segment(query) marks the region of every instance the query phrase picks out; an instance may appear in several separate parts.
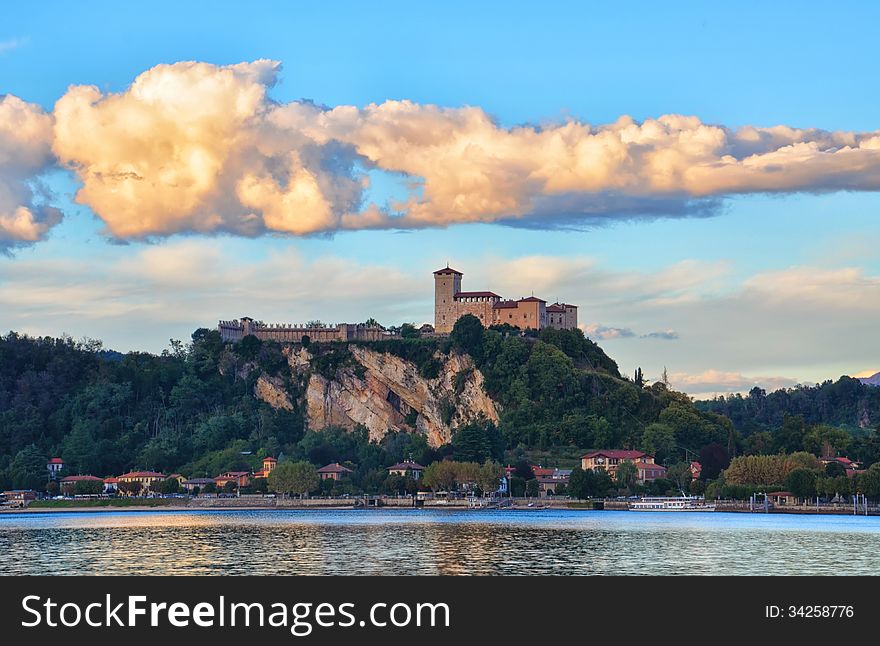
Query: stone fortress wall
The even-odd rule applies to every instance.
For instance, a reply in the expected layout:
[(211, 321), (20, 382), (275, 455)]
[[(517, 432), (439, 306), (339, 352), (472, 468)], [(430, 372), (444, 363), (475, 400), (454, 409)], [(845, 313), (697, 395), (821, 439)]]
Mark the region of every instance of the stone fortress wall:
[(313, 342), (347, 341), (357, 340), (366, 341), (377, 341), (391, 336), (382, 327), (363, 324), (349, 324), (343, 323), (325, 326), (315, 326), (291, 324), (264, 324), (243, 316), (240, 320), (220, 321), (218, 327), (223, 342), (236, 342), (251, 334), (262, 340), (270, 340), (280, 342), (299, 343), (305, 335)]

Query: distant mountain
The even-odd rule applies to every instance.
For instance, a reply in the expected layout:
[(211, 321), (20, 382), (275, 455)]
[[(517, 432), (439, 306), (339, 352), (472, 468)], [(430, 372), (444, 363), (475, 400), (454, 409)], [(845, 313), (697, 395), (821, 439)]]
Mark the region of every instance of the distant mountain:
[(863, 378), (858, 379), (864, 384), (874, 386), (880, 386), (880, 371), (871, 376)]

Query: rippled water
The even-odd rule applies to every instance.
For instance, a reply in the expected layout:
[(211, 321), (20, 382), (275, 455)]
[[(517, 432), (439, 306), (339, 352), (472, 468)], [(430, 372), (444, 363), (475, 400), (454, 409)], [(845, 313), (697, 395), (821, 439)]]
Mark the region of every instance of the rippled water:
[(353, 510), (342, 511), (187, 511), (6, 514), (0, 516), (0, 574), (490, 574), (872, 574), (880, 572), (880, 517), (814, 516), (711, 513), (657, 513), (565, 511), (508, 511)]

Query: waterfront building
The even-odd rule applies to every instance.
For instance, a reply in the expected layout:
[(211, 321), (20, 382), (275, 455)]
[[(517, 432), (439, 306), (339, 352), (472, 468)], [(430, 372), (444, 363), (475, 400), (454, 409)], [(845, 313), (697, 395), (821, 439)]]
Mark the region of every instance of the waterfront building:
[(182, 485), (185, 491), (192, 493), (197, 487), (201, 493), (207, 485), (216, 485), (214, 478), (193, 478), (184, 481)]
[(334, 480), (336, 481), (344, 479), (350, 476), (353, 471), (350, 469), (338, 463), (331, 463), (317, 470), (317, 472), (321, 480)]
[(276, 468), (278, 462), (276, 458), (270, 456), (263, 459), (262, 464), (262, 469), (254, 473), (254, 478), (267, 478), (272, 471)]
[(71, 476), (66, 476), (60, 480), (60, 487), (62, 492), (66, 495), (72, 495), (75, 491), (76, 484), (79, 482), (100, 482), (102, 490), (103, 492), (103, 480), (104, 479), (89, 475), (75, 475)]
[(583, 470), (605, 471), (614, 480), (619, 465), (624, 462), (631, 462), (636, 466), (639, 481), (642, 485), (646, 482), (665, 477), (666, 473), (666, 468), (656, 463), (653, 456), (641, 451), (631, 450), (599, 450), (585, 454), (581, 459), (581, 465)]
[(108, 477), (103, 480), (104, 490), (104, 494), (114, 494), (118, 492), (118, 478), (112, 477)]
[(235, 483), (236, 487), (247, 487), (250, 481), (250, 473), (245, 471), (228, 471), (213, 479), (218, 489), (223, 489), (227, 483), (231, 482)]
[(14, 506), (19, 506), (24, 507), (32, 501), (36, 499), (37, 495), (34, 490), (29, 490), (17, 489), (15, 490), (9, 490), (2, 493), (3, 498), (5, 503)]
[(417, 481), (421, 476), (425, 469), (425, 467), (410, 460), (408, 460), (395, 464), (388, 468), (389, 475), (397, 475), (410, 478)]
[(124, 474), (118, 477), (118, 485), (120, 489), (124, 489), (126, 485), (140, 484), (143, 489), (150, 489), (164, 481), (166, 477), (164, 474), (152, 471), (133, 471)]

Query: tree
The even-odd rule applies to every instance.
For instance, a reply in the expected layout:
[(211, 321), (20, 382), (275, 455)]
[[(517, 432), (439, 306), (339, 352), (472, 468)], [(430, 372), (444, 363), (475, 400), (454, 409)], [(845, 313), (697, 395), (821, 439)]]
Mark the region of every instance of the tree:
[(459, 318), (455, 323), (449, 337), (453, 346), (463, 351), (472, 357), (479, 366), (483, 356), (483, 340), (485, 331), (479, 319), (475, 316), (471, 314), (466, 314)]
[(841, 463), (836, 461), (828, 462), (825, 468), (825, 475), (831, 478), (835, 478), (839, 476), (846, 476), (846, 469)]
[(714, 480), (720, 475), (721, 471), (727, 468), (731, 462), (727, 451), (720, 443), (712, 443), (705, 446), (700, 450), (699, 457), (701, 468), (700, 478), (704, 480)]
[(454, 462), (447, 460), (443, 460), (428, 465), (422, 475), (422, 481), (424, 485), (431, 488), (434, 492), (441, 491), (450, 491), (454, 490), (458, 476), (457, 469)]
[(307, 348), (309, 347), (311, 343), (311, 339), (309, 335), (302, 335), (301, 340), (301, 344), (303, 348)]
[(539, 483), (537, 479), (533, 479), (526, 482), (526, 495), (529, 497), (538, 497), (539, 493)]
[(103, 481), (99, 480), (80, 480), (75, 482), (73, 490), (76, 495), (97, 495), (103, 493)]
[(318, 488), (320, 481), (316, 468), (309, 462), (305, 461), (294, 462), (287, 461), (278, 464), (268, 477), (268, 486), (272, 490), (283, 495), (289, 495), (296, 494), (302, 497)]
[(634, 463), (629, 460), (624, 460), (617, 466), (615, 477), (615, 484), (620, 489), (625, 489), (629, 491), (633, 491), (638, 481), (638, 471)]
[(641, 368), (642, 367), (638, 367), (634, 374), (634, 383), (640, 388), (644, 387), (645, 383), (643, 372)]
[(858, 487), (861, 493), (870, 498), (875, 498), (880, 497), (880, 464), (875, 464), (858, 477)]
[(452, 440), (456, 461), (482, 463), (489, 459), (500, 458), (503, 453), (503, 440), (494, 424), (483, 420), (475, 420), (458, 428)]
[(171, 494), (175, 494), (179, 492), (180, 488), (180, 484), (177, 478), (172, 478), (167, 478), (159, 484), (159, 492), (166, 495)]
[(47, 461), (45, 455), (32, 443), (18, 452), (15, 456), (10, 466), (10, 474), (13, 487), (21, 489), (34, 489), (38, 490), (45, 486), (47, 479), (46, 465)]
[(652, 423), (645, 428), (642, 436), (641, 449), (647, 453), (654, 455), (656, 461), (661, 464), (665, 464), (668, 458), (672, 456), (675, 451), (675, 432), (671, 427), (665, 424), (657, 423)]
[(118, 483), (118, 490), (131, 496), (136, 496), (141, 494), (143, 488), (143, 484), (139, 482), (133, 481), (123, 481)]
[(679, 462), (669, 467), (667, 471), (667, 478), (680, 492), (689, 489), (692, 476), (689, 463)]
[(224, 493), (230, 494), (235, 493), (238, 489), (238, 484), (235, 480), (230, 480), (225, 482), (223, 488)]
[(504, 469), (496, 462), (488, 460), (480, 467), (477, 481), (481, 491), (485, 494), (492, 494), (498, 490), (501, 480), (504, 476)]
[(813, 470), (802, 468), (794, 468), (788, 475), (785, 482), (787, 489), (793, 494), (799, 498), (809, 498), (816, 495), (817, 473)]
[(408, 339), (413, 339), (421, 337), (419, 330), (412, 324), (408, 323), (403, 323), (400, 327), (400, 333), (401, 338)]
[(803, 445), (804, 449), (817, 455), (830, 457), (838, 454), (838, 451), (843, 451), (847, 449), (851, 442), (852, 436), (845, 430), (824, 424), (820, 424), (811, 428), (803, 437)]

